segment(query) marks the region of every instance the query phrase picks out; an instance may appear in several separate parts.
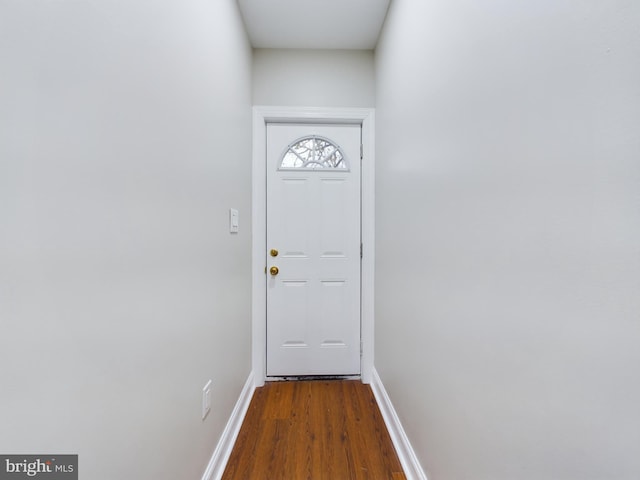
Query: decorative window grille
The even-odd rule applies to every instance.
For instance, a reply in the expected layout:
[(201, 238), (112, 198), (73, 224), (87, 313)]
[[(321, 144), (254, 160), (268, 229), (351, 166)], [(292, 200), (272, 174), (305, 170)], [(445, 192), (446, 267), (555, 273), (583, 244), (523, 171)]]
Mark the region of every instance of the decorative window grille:
[(288, 146), (283, 156), (279, 168), (284, 170), (289, 169), (323, 169), (348, 170), (347, 162), (342, 150), (338, 146), (328, 139), (320, 136), (307, 136), (296, 141)]

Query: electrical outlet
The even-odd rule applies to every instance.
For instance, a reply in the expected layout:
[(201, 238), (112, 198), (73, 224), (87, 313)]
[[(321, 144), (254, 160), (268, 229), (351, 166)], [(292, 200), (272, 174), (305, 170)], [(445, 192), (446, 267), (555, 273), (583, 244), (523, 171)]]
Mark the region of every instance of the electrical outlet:
[(204, 420), (207, 416), (211, 410), (211, 396), (212, 380), (209, 380), (204, 387), (202, 391), (202, 419)]

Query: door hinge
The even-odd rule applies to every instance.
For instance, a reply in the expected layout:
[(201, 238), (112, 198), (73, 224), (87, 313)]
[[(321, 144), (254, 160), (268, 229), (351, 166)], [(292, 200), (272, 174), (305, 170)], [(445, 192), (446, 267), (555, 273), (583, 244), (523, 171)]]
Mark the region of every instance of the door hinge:
[(360, 249), (360, 257), (362, 260), (363, 256), (363, 245), (361, 242)]
[(362, 358), (363, 354), (363, 343), (361, 340), (360, 345), (360, 355)]
[(362, 161), (363, 157), (363, 144), (361, 144), (360, 147), (360, 158)]

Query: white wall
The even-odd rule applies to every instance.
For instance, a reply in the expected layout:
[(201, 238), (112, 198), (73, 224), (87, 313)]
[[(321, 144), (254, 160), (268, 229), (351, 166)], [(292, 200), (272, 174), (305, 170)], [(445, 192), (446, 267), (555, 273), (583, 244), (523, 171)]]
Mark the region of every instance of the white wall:
[(255, 49), (253, 59), (253, 102), (257, 105), (332, 107), (373, 107), (375, 103), (374, 58), (372, 51), (341, 50)]
[[(0, 453), (79, 453), (81, 478), (95, 480), (132, 479), (200, 479), (250, 370), (250, 315), (251, 53), (234, 0), (162, 2), (151, 0), (121, 0), (102, 2), (2, 0), (0, 8)], [(201, 389), (210, 377), (213, 381), (213, 411), (204, 423), (201, 419)], [(240, 234), (228, 234), (228, 207), (240, 209)]]
[(376, 366), (430, 480), (631, 480), (640, 478), (640, 347), (640, 36), (640, 3), (626, 0), (505, 1), (441, 0), (429, 2), (394, 0), (376, 56), (377, 146)]

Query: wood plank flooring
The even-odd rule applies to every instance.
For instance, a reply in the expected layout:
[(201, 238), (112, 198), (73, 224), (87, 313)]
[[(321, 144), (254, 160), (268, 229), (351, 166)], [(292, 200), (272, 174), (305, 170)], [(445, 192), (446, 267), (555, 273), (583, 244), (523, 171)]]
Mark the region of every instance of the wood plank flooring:
[(223, 475), (223, 480), (324, 480), (370, 479), (381, 480), (397, 480), (406, 479), (370, 387), (358, 381), (330, 380), (271, 382), (256, 390)]

